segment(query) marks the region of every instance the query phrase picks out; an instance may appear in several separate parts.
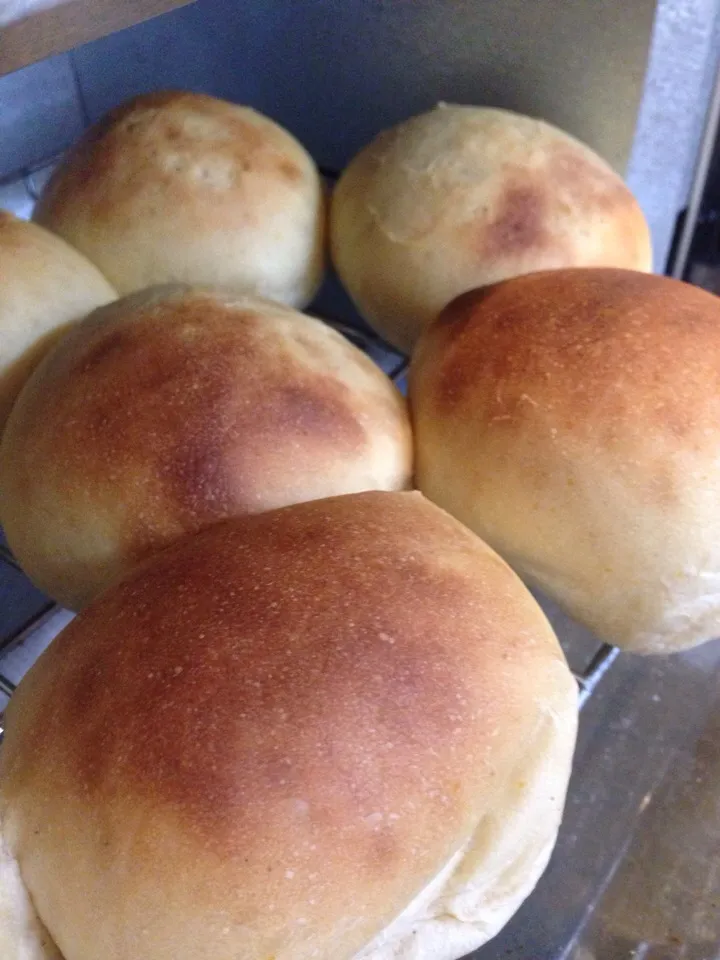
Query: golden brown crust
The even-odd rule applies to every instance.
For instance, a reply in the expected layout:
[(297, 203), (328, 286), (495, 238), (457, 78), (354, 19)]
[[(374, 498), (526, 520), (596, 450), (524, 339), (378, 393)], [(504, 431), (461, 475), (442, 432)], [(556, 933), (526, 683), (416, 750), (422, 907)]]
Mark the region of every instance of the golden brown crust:
[(649, 271), (651, 262), (649, 230), (637, 202), (617, 174), (585, 145), (546, 123), (501, 110), (442, 105), (383, 134), (356, 156), (343, 175), (334, 194), (331, 212), (332, 251), (336, 268), (362, 313), (390, 342), (409, 351), (423, 326), (459, 293), (513, 276), (543, 269), (577, 266), (616, 266)]
[[(635, 415), (645, 427), (659, 430), (672, 441), (704, 436), (720, 412), (718, 354), (720, 350), (720, 301), (703, 290), (666, 278), (628, 271), (598, 269), (593, 271), (546, 272), (459, 296), (440, 316), (422, 349), (426, 357), (436, 355), (435, 390), (439, 409), (467, 408), (470, 401), (479, 427), (501, 414), (503, 420), (494, 420), (506, 432), (521, 428), (534, 404), (553, 411), (554, 424), (576, 434), (607, 441)], [(483, 388), (488, 397), (478, 410), (475, 406)], [(500, 386), (502, 398), (491, 401)]]
[(94, 265), (59, 238), (38, 226), (19, 219), (7, 212), (0, 210), (0, 434), (21, 387), (44, 355), (72, 324), (97, 307), (115, 299), (116, 293)]
[(706, 292), (672, 280), (629, 271), (598, 269), (539, 273), (466, 294), (453, 301), (423, 335), (412, 364), (411, 393), (417, 437), (418, 484), (430, 496), (473, 527), (521, 570), (607, 639), (640, 650), (669, 650), (698, 643), (716, 633), (716, 581), (720, 583), (716, 499), (720, 480), (717, 424), (720, 420), (720, 302)]
[[(308, 171), (286, 155), (291, 138), (284, 130), (269, 123), (259, 125), (252, 111), (239, 109), (210, 96), (179, 92), (157, 92), (135, 98), (112, 111), (92, 127), (71, 153), (71, 159), (54, 174), (38, 203), (36, 218), (39, 222), (64, 218), (78, 205), (90, 207), (100, 221), (109, 221), (114, 218), (118, 201), (132, 205), (147, 189), (136, 159), (143, 154), (145, 171), (158, 178), (171, 198), (188, 201), (187, 190), (195, 176), (208, 181), (212, 173), (224, 169), (249, 173), (258, 170), (269, 180), (299, 181)], [(212, 143), (212, 157), (215, 167), (194, 171), (190, 166), (190, 151), (194, 145), (194, 130), (188, 123), (189, 118), (212, 129), (217, 124)], [(227, 203), (227, 195), (209, 191), (202, 199), (212, 205), (213, 213), (234, 222), (237, 214)], [(197, 219), (195, 226), (202, 227), (207, 214), (206, 207), (193, 205), (188, 212)], [(184, 152), (174, 157), (157, 155), (160, 146), (167, 148), (171, 143)], [(246, 211), (246, 220), (253, 221), (252, 211)], [(198, 145), (194, 147), (202, 157), (205, 150)], [(185, 173), (187, 180), (178, 179), (177, 173)]]
[(315, 502), (217, 525), (160, 553), (77, 618), (25, 679), (8, 712), (2, 774), (2, 809), (7, 833), (41, 917), (68, 960), (132, 960), (140, 945), (147, 960), (244, 957), (248, 960), (339, 960), (350, 957), (389, 923), (464, 844), (510, 785), (507, 780), (545, 719), (575, 727), (575, 686), (546, 620), (510, 569), (469, 532), (416, 494), (370, 493)]
[(410, 429), (404, 401), (385, 375), (361, 352), (321, 322), (267, 301), (165, 287), (126, 298), (93, 315), (55, 350), (24, 393), (0, 451), (1, 512), (8, 539), (27, 572), (52, 595), (75, 608), (133, 562), (185, 533), (232, 515), (256, 512), (302, 500), (365, 489), (404, 489), (412, 474)]
[(206, 95), (174, 91), (138, 96), (111, 112), (87, 132), (53, 174), (37, 205), (34, 218), (67, 239), (103, 269), (123, 294), (157, 283), (177, 282), (216, 284), (302, 306), (310, 300), (320, 281), (323, 267), (324, 207), (319, 175), (310, 156), (288, 132), (257, 112)]

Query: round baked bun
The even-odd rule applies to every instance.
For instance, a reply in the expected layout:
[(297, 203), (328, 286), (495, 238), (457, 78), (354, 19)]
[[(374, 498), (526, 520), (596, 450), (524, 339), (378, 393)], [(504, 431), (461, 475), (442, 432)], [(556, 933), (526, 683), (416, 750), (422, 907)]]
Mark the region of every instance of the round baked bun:
[(204, 95), (164, 91), (139, 97), (116, 109), (90, 129), (53, 174), (36, 208), (35, 219), (77, 247), (107, 275), (122, 294), (170, 281), (223, 286), (237, 292), (253, 293), (299, 307), (309, 303), (320, 283), (323, 271), (325, 217), (323, 191), (317, 167), (305, 150), (285, 129), (253, 110)]
[(67, 960), (379, 960), (410, 955), (417, 960), (455, 960), (481, 945), (503, 925), (533, 887), (548, 860), (561, 816), (576, 731), (577, 690), (554, 635), (536, 603), (507, 565), (469, 531), (416, 493), (367, 493), (318, 501), (218, 524), (167, 548), (90, 606), (61, 634), (21, 684), (8, 709), (0, 772), (0, 814), (7, 844), (40, 917)]
[(648, 226), (634, 197), (608, 164), (582, 143), (547, 123), (503, 110), (443, 104), (382, 134), (356, 156), (339, 181), (332, 203), (331, 224), (332, 254), (338, 273), (362, 315), (388, 342), (409, 353), (424, 325), (457, 294), (535, 270), (579, 266), (613, 266), (650, 271), (652, 261)]
[(720, 634), (720, 300), (707, 292), (667, 278), (613, 269), (581, 269), (534, 274), (459, 297), (427, 328), (418, 345), (410, 373), (411, 404), (416, 434), (417, 483), (424, 493), (482, 536), (519, 572), (607, 642), (641, 653), (667, 653), (691, 647)]
[(324, 323), (267, 300), (172, 287), (157, 288), (130, 296), (96, 312), (72, 331), (48, 356), (21, 393), (0, 446), (0, 519), (15, 557), (35, 584), (68, 608), (77, 609), (135, 562), (184, 534), (230, 516), (259, 512), (296, 502), (371, 489), (399, 490), (412, 485), (412, 436), (405, 401), (388, 378), (367, 356)]
[(94, 265), (62, 240), (43, 229), (0, 209), (0, 434), (14, 402), (23, 384), (50, 346), (63, 335), (69, 325), (98, 307), (115, 299), (116, 293)]

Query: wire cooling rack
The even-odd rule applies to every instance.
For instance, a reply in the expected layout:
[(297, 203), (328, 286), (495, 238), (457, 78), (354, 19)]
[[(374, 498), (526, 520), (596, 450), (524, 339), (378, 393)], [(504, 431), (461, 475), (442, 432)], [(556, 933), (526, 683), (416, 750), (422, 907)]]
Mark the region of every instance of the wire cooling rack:
[[(0, 696), (11, 697), (15, 689), (15, 682), (8, 676), (3, 664), (14, 649), (25, 646), (33, 647), (33, 639), (43, 632), (47, 633), (60, 618), (61, 607), (50, 601), (45, 601), (28, 620), (7, 634), (3, 633), (2, 614), (0, 609)], [(402, 390), (409, 361), (374, 334), (330, 315), (327, 310), (319, 310), (314, 313), (341, 333), (370, 356)], [(21, 170), (15, 176), (0, 183), (0, 207), (6, 207), (21, 216), (29, 217), (39, 192), (58, 159), (54, 159), (34, 168)], [(618, 655), (618, 649), (607, 644), (599, 644), (584, 665), (573, 670), (579, 687), (579, 698), (581, 707), (585, 704)], [(0, 541), (0, 574), (3, 566), (12, 568), (16, 575), (21, 569), (7, 547)], [(331, 182), (338, 178), (334, 171), (321, 169), (323, 176)], [(0, 738), (2, 735), (2, 715), (0, 711)]]

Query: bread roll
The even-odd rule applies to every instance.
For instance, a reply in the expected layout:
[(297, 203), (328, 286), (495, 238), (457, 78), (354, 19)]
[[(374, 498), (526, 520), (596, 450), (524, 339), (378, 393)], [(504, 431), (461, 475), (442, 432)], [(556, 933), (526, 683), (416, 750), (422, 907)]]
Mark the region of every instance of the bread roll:
[(417, 960), (455, 960), (493, 936), (529, 892), (546, 864), (560, 819), (576, 733), (576, 686), (543, 613), (509, 568), (475, 536), (417, 494), (368, 493), (319, 501), (215, 525), (156, 556), (76, 618), (24, 679), (8, 708), (0, 774), (0, 809), (5, 835), (33, 902), (66, 960), (379, 960), (410, 955)]
[(50, 354), (21, 393), (0, 447), (0, 519), (13, 552), (32, 581), (61, 603), (76, 610), (140, 558), (185, 534), (232, 515), (258, 512), (295, 502), (370, 489), (404, 489), (412, 482), (412, 439), (405, 401), (387, 377), (363, 353), (322, 322), (268, 301), (176, 287), (152, 289), (123, 299), (91, 315)]
[(22, 385), (48, 349), (68, 328), (69, 324), (116, 297), (115, 291), (94, 266), (65, 242), (39, 227), (16, 218), (10, 213), (0, 210), (0, 434), (3, 429), (13, 404)]
[(129, 293), (151, 285), (172, 282), (224, 286), (236, 292), (253, 293), (299, 307), (308, 303), (319, 285), (323, 272), (324, 198), (317, 168), (303, 147), (283, 128), (249, 108), (193, 93), (163, 92), (138, 97), (115, 110), (89, 130), (52, 176), (36, 208), (35, 219), (64, 237), (100, 267), (121, 293)]
[(339, 181), (332, 203), (331, 230), (333, 260), (342, 280), (363, 316), (382, 336), (401, 350), (410, 351), (425, 323), (459, 293), (510, 277), (542, 269), (578, 266), (614, 266), (649, 271), (652, 261), (648, 226), (636, 201), (617, 174), (587, 146), (547, 123), (503, 110), (443, 104), (382, 134), (355, 157)]
[(667, 653), (691, 647), (720, 633), (720, 300), (711, 294), (673, 280), (628, 271), (581, 269), (540, 273), (460, 296), (424, 332), (412, 362), (410, 391), (416, 435), (417, 481), (423, 492), (482, 536), (526, 579), (543, 590), (602, 639), (639, 653)]

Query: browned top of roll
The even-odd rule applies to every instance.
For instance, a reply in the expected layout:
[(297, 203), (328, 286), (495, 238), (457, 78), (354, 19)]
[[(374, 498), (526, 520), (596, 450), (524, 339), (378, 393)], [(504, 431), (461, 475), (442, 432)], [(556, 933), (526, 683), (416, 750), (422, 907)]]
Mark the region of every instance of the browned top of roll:
[(125, 298), (92, 315), (54, 350), (27, 386), (11, 418), (0, 453), (0, 512), (8, 539), (28, 574), (52, 596), (75, 608), (135, 560), (184, 533), (231, 515), (256, 512), (304, 500), (368, 489), (405, 489), (411, 481), (411, 431), (403, 398), (382, 371), (367, 356), (324, 323), (270, 301), (178, 287), (157, 288)]
[[(211, 164), (205, 177), (239, 167), (264, 172), (254, 185), (255, 200), (259, 208), (269, 201), (279, 203), (278, 180), (296, 185), (305, 175), (305, 166), (288, 156), (288, 147), (296, 143), (285, 130), (251, 110), (207, 95), (178, 91), (160, 91), (136, 97), (109, 112), (71, 152), (71, 162), (63, 165), (40, 199), (36, 215), (41, 223), (47, 216), (62, 219), (68, 207), (75, 208), (82, 200), (99, 220), (113, 220), (117, 204), (124, 205), (145, 194), (148, 187), (143, 175), (162, 178), (162, 166), (157, 165), (155, 152), (163, 147), (166, 187), (172, 190), (176, 202), (190, 201), (189, 210), (183, 211), (196, 219), (196, 227), (205, 229), (209, 209), (194, 202), (193, 180), (173, 177), (189, 161), (188, 148), (194, 147), (196, 161), (208, 160)], [(213, 215), (226, 215), (233, 224), (237, 214), (225, 193), (204, 195), (205, 202), (214, 200)], [(184, 132), (178, 120), (186, 113), (195, 114), (195, 125)], [(137, 154), (144, 141), (148, 149), (144, 168), (138, 168)], [(168, 148), (173, 142), (183, 151), (174, 162)], [(212, 158), (208, 153), (208, 135), (212, 142)]]
[(546, 721), (574, 730), (576, 690), (556, 641), (538, 606), (506, 565), (477, 538), (417, 494), (370, 493), (319, 501), (217, 525), (167, 549), (81, 614), (33, 668), (10, 705), (2, 761), (2, 814), (38, 912), (69, 960), (129, 960), (131, 943), (147, 958), (348, 958), (388, 924), (467, 841), (481, 820), (523, 768), (518, 765)]
[[(610, 443), (635, 422), (664, 434), (670, 443), (693, 435), (700, 439), (717, 424), (720, 411), (720, 391), (708, 387), (720, 383), (720, 299), (700, 289), (665, 277), (614, 269), (578, 269), (539, 273), (459, 296), (440, 316), (423, 341), (416, 365), (432, 372), (431, 394), (441, 414), (472, 405), (474, 412), (491, 420), (502, 406), (504, 431), (520, 430), (528, 412), (539, 407), (551, 412), (554, 425)], [(487, 403), (478, 402), (485, 392)]]

